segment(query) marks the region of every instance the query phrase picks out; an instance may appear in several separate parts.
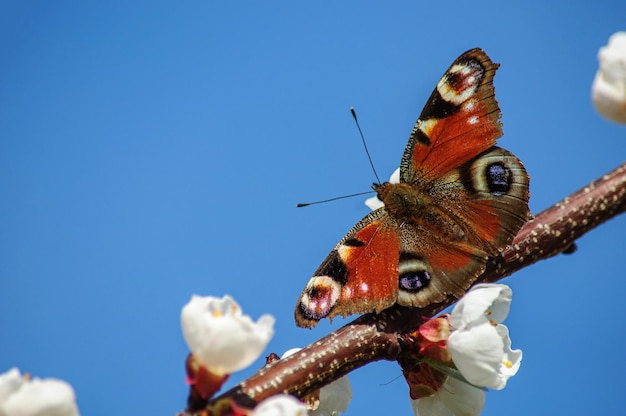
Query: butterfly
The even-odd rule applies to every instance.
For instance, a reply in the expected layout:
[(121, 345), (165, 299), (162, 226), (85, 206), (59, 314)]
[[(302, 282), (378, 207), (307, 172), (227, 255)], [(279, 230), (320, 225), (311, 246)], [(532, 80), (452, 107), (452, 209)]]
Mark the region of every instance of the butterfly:
[(493, 78), (498, 67), (481, 48), (465, 52), (455, 60), (439, 81), (414, 126), (400, 163), (400, 183), (373, 184), (373, 188), (384, 205), (364, 217), (342, 238), (318, 268), (298, 299), (294, 318), (299, 327), (314, 327), (321, 318), (381, 311), (395, 304), (419, 308), (442, 301), (449, 295), (459, 298), (485, 269), (488, 259), (497, 256), (512, 240), (521, 227), (529, 218), (529, 177), (521, 161), (508, 151), (496, 146), (496, 140), (502, 135), (501, 112), (495, 97)]

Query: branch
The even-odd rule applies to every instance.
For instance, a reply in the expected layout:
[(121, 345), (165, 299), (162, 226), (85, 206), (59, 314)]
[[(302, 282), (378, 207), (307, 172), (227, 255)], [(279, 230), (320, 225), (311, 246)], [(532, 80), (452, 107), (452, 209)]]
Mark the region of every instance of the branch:
[[(230, 398), (240, 406), (252, 407), (265, 398), (282, 393), (286, 393), (302, 397), (345, 375), (354, 369), (374, 361), (383, 360), (396, 361), (400, 352), (399, 335), (414, 329), (423, 322), (423, 317), (430, 317), (455, 302), (456, 298), (451, 296), (444, 301), (421, 309), (394, 306), (378, 314), (365, 314), (291, 356), (269, 364), (243, 382), (209, 402), (211, 404), (223, 399)], [(509, 247), (488, 265), (487, 269), (476, 282), (494, 282), (540, 260), (549, 258), (561, 253), (572, 253), (575, 249), (575, 241), (585, 233), (626, 210), (626, 163), (542, 212), (523, 226)], [(190, 408), (199, 408), (190, 403)]]

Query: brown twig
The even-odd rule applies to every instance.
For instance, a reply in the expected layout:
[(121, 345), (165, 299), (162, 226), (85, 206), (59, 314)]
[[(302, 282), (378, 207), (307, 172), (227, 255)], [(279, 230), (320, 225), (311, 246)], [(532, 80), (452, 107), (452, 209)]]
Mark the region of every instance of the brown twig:
[[(261, 400), (276, 394), (287, 393), (302, 397), (339, 378), (354, 369), (376, 360), (397, 360), (400, 349), (397, 336), (417, 327), (423, 321), (423, 317), (430, 317), (457, 300), (451, 297), (439, 304), (434, 304), (422, 309), (412, 309), (395, 306), (377, 314), (367, 314), (322, 338), (290, 357), (271, 363), (243, 382), (209, 403), (228, 397), (241, 406), (252, 407)], [(626, 210), (626, 163), (542, 212), (523, 226), (511, 245), (504, 250), (501, 256), (493, 261), (476, 282), (494, 282), (535, 262), (572, 250), (575, 240), (591, 229), (610, 219)]]

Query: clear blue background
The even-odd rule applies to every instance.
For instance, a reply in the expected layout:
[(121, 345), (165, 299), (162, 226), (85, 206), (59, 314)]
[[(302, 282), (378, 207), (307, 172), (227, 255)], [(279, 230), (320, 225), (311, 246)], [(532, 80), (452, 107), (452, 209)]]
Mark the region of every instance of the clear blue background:
[[(171, 414), (184, 408), (187, 391), (182, 367), (187, 351), (181, 335), (178, 313), (192, 294), (233, 295), (253, 318), (269, 312), (277, 318), (276, 333), (267, 350), (279, 353), (306, 344), (341, 326), (344, 321), (324, 322), (312, 331), (296, 328), (292, 317), (295, 300), (312, 273), (339, 238), (368, 211), (362, 197), (305, 209), (295, 209), (295, 203), (367, 190), (373, 178), (348, 109), (356, 107), (378, 171), (385, 178), (396, 168), (413, 124), (439, 77), (459, 53), (479, 45), (502, 67), (494, 78), (506, 132), (500, 144), (521, 157), (531, 176), (531, 210), (538, 212), (625, 161), (626, 128), (601, 119), (590, 102), (590, 86), (597, 67), (596, 53), (613, 32), (626, 29), (626, 5), (623, 1), (565, 2), (524, 2), (515, 7), (501, 2), (219, 2), (201, 1), (151, 2), (2, 1), (0, 12), (0, 372), (14, 366), (37, 376), (62, 378), (74, 385), (82, 415)], [(623, 414), (626, 334), (624, 328), (626, 217), (612, 220), (578, 241), (578, 253), (541, 262), (505, 280), (515, 291), (509, 320), (514, 347), (524, 350), (523, 366), (504, 391), (488, 393), (485, 415), (570, 414)], [(379, 362), (351, 373), (354, 396), (348, 414), (410, 414), (406, 386), (395, 363)], [(231, 376), (230, 387), (263, 364), (260, 359), (253, 367)]]

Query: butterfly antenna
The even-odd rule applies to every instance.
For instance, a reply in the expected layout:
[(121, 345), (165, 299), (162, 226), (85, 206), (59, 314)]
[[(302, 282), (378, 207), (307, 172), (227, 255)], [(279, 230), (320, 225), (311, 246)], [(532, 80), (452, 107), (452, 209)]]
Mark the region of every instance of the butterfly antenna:
[(367, 191), (363, 192), (347, 195), (332, 198), (323, 200), (306, 203), (300, 203), (296, 204), (296, 207), (300, 208), (301, 207), (305, 207), (311, 205), (329, 202), (337, 200), (363, 195), (372, 193), (375, 191)]
[(363, 134), (359, 123), (357, 117), (354, 107), (350, 107), (350, 110), (353, 117), (357, 126), (361, 139), (369, 161), (377, 181), (380, 185), (381, 182), (378, 176), (376, 171), (370, 154)]

